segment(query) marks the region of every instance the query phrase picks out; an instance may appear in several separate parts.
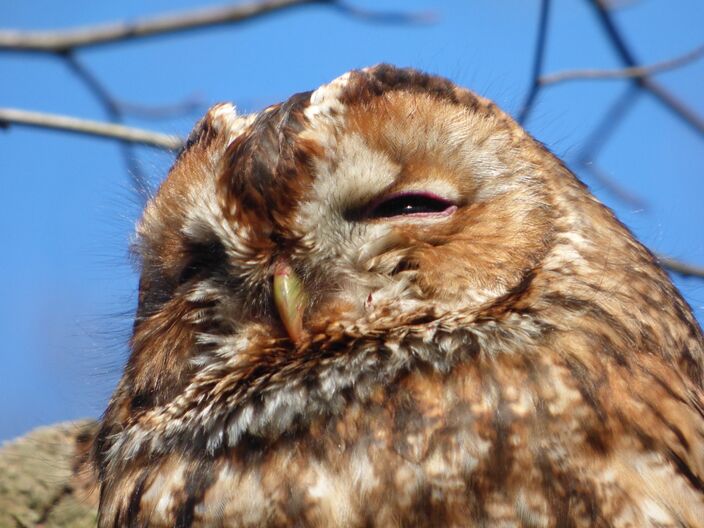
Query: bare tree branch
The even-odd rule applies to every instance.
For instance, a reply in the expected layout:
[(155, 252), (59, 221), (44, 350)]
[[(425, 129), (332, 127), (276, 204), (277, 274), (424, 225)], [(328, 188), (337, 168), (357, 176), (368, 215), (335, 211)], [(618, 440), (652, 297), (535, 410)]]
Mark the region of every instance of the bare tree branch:
[(265, 0), (243, 4), (238, 4), (193, 10), (170, 14), (162, 14), (149, 18), (57, 31), (32, 31), (0, 30), (0, 50), (58, 53), (63, 53), (77, 49), (143, 38), (247, 21), (291, 8), (314, 4), (327, 5), (337, 8), (344, 13), (367, 21), (383, 23), (428, 23), (434, 20), (432, 13), (413, 13), (379, 12), (368, 11), (341, 3), (337, 0)]
[(631, 85), (614, 102), (604, 114), (600, 121), (586, 138), (576, 158), (576, 164), (582, 169), (589, 172), (594, 179), (619, 200), (633, 207), (645, 210), (648, 206), (644, 200), (615, 181), (598, 165), (597, 158), (602, 148), (609, 140), (622, 120), (634, 106), (640, 92), (639, 87)]
[(123, 114), (128, 114), (145, 119), (149, 119), (158, 120), (191, 114), (205, 107), (206, 103), (201, 94), (194, 93), (178, 102), (155, 105), (138, 103), (115, 99), (115, 103), (120, 109)]
[(601, 80), (635, 78), (640, 78), (678, 68), (704, 56), (704, 44), (687, 53), (674, 58), (647, 66), (636, 66), (610, 70), (600, 69), (590, 69), (570, 70), (542, 76), (538, 81), (540, 85), (545, 86), (573, 80), (582, 80), (586, 79)]
[(642, 198), (621, 185), (605, 171), (595, 162), (583, 162), (581, 165), (582, 169), (590, 173), (594, 180), (604, 187), (605, 190), (623, 202), (638, 209), (648, 209), (648, 204)]
[[(632, 81), (648, 92), (655, 96), (661, 103), (701, 135), (704, 135), (704, 119), (698, 115), (686, 105), (658, 83), (647, 76), (633, 77)], [(595, 9), (601, 24), (623, 64), (627, 67), (639, 67), (636, 59), (615, 25), (608, 10), (600, 0), (589, 0)]]
[(587, 163), (595, 161), (604, 145), (610, 140), (617, 127), (635, 105), (638, 99), (640, 92), (639, 87), (630, 84), (609, 107), (601, 119), (584, 141), (581, 149), (577, 158), (580, 163)]
[[(96, 98), (103, 107), (107, 116), (113, 123), (124, 124), (124, 118), (123, 111), (118, 102), (112, 95), (109, 89), (86, 67), (79, 60), (73, 52), (67, 52), (61, 56), (71, 70)], [(134, 188), (145, 203), (149, 193), (149, 187), (147, 177), (143, 172), (133, 148), (133, 143), (126, 141), (122, 141), (121, 148), (122, 155)]]
[(539, 20), (533, 64), (530, 87), (528, 93), (520, 111), (519, 111), (517, 119), (520, 124), (524, 124), (529, 114), (532, 109), (540, 87), (539, 79), (542, 72), (547, 39), (547, 33), (548, 19), (550, 7), (550, 0), (541, 0)]
[(130, 22), (118, 22), (73, 29), (53, 31), (27, 31), (5, 30), (0, 31), (0, 50), (64, 53), (75, 49), (112, 43), (227, 24), (246, 21), (289, 8), (311, 4), (333, 3), (328, 0), (266, 0), (264, 1), (192, 10), (171, 14), (163, 14), (150, 18), (140, 19)]
[(12, 125), (21, 125), (33, 127), (54, 129), (86, 135), (99, 136), (131, 143), (145, 145), (167, 150), (177, 150), (183, 146), (183, 140), (177, 136), (140, 129), (117, 124), (77, 118), (69, 116), (29, 111), (11, 108), (0, 108), (0, 127), (8, 127)]
[(632, 108), (641, 89), (649, 92), (659, 98), (662, 103), (700, 133), (704, 132), (702, 120), (690, 109), (661, 86), (650, 79), (649, 75), (682, 66), (704, 55), (704, 46), (700, 46), (684, 55), (649, 66), (639, 66), (607, 11), (613, 6), (603, 0), (590, 0), (597, 10), (601, 21), (613, 46), (626, 67), (618, 70), (579, 70), (564, 72), (544, 77), (540, 80), (542, 86), (579, 78), (632, 78), (632, 88), (625, 92), (609, 109), (587, 139), (577, 158), (577, 164), (586, 171), (608, 191), (623, 202), (639, 208), (645, 208), (647, 204), (638, 196), (619, 185), (602, 170), (596, 161), (600, 150), (612, 135), (618, 125)]
[(386, 24), (427, 24), (434, 23), (437, 19), (437, 14), (431, 11), (415, 12), (409, 13), (393, 11), (369, 11), (338, 0), (334, 0), (330, 3), (342, 13), (367, 22)]
[(656, 255), (656, 257), (661, 266), (674, 273), (685, 276), (704, 278), (704, 267), (690, 264), (662, 255)]
[(632, 7), (638, 4), (641, 0), (600, 0), (602, 5), (606, 8), (612, 10), (617, 10)]
[(137, 115), (142, 118), (151, 119), (162, 119), (187, 114), (203, 107), (205, 103), (201, 95), (192, 94), (182, 101), (173, 104), (153, 105), (135, 103), (121, 100), (114, 97), (106, 86), (72, 53), (67, 53), (63, 58), (71, 70), (105, 108), (109, 118), (122, 118), (127, 114)]

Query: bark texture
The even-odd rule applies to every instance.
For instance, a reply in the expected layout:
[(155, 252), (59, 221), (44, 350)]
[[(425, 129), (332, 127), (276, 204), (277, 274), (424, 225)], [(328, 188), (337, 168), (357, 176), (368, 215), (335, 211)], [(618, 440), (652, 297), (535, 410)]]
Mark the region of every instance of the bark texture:
[(97, 510), (98, 496), (94, 472), (88, 464), (88, 455), (96, 425), (95, 421), (85, 420), (39, 428), (18, 439), (8, 442), (0, 447), (0, 528), (48, 527), (95, 527), (97, 522)]

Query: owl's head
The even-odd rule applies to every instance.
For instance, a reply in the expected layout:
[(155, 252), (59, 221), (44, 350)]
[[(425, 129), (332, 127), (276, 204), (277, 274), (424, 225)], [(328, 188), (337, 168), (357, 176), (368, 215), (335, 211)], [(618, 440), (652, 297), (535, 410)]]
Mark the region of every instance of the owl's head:
[(331, 327), (363, 326), (371, 332), (385, 329), (389, 317), (408, 324), (420, 316), (424, 321), (456, 310), (478, 310), (520, 287), (543, 257), (551, 239), (551, 205), (544, 175), (558, 166), (545, 152), (492, 103), (447, 81), (409, 70), (380, 66), (347, 74), (312, 92), (299, 94), (256, 115), (238, 116), (230, 104), (217, 105), (201, 121), (155, 199), (149, 204), (138, 230), (143, 269), (138, 326), (177, 300), (218, 316), (212, 323), (228, 335), (246, 335), (253, 329), (291, 349), (305, 347)]
[[(255, 115), (238, 116), (230, 104), (215, 105), (196, 128), (163, 185), (147, 207), (138, 229), (138, 251), (143, 265), (130, 362), (108, 411), (102, 438), (112, 440), (110, 451), (116, 460), (142, 450), (165, 451), (182, 441), (211, 450), (236, 443), (243, 434), (277, 436), (307, 416), (336, 412), (351, 397), (365, 398), (380, 384), (419, 362), (447, 371), (458, 357), (497, 347), (525, 346), (563, 324), (567, 330), (580, 306), (564, 300), (582, 295), (595, 299), (594, 282), (609, 288), (612, 307), (619, 303), (627, 268), (637, 265), (659, 275), (649, 255), (551, 154), (490, 102), (441, 78), (383, 65), (349, 73), (314, 91), (298, 94)], [(595, 254), (608, 245), (609, 274), (606, 278)]]

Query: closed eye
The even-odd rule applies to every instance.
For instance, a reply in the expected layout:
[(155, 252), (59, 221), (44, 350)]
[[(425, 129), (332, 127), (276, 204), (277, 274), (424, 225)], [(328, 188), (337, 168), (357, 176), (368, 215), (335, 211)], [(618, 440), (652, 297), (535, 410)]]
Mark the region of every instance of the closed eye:
[(448, 216), (456, 210), (457, 206), (451, 201), (428, 192), (404, 192), (384, 197), (372, 203), (361, 216), (366, 219), (379, 219), (399, 217), (437, 217)]

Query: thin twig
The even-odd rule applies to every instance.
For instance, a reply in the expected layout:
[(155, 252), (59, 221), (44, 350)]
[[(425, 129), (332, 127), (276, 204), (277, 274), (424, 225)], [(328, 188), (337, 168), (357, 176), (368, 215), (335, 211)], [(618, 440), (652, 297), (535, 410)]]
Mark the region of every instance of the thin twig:
[(171, 14), (162, 14), (149, 18), (65, 30), (51, 31), (28, 31), (6, 30), (0, 31), (0, 50), (44, 52), (62, 53), (70, 50), (142, 38), (246, 21), (286, 9), (311, 4), (333, 3), (329, 0), (266, 0), (244, 4), (239, 4), (185, 11)]
[(589, 69), (569, 70), (547, 75), (540, 77), (538, 82), (543, 86), (552, 85), (559, 83), (568, 81), (589, 79), (594, 80), (627, 79), (625, 78), (640, 78), (678, 68), (684, 65), (704, 56), (704, 44), (687, 53), (674, 58), (647, 66), (637, 66), (611, 70), (601, 69)]
[(690, 264), (662, 255), (656, 255), (656, 257), (661, 266), (674, 273), (685, 276), (704, 278), (704, 267)]
[(168, 104), (155, 105), (143, 104), (120, 100), (115, 100), (115, 104), (117, 105), (123, 114), (129, 114), (144, 119), (161, 120), (190, 114), (204, 107), (206, 103), (201, 95), (197, 94), (193, 94), (179, 102)]
[(589, 172), (594, 179), (601, 184), (604, 188), (618, 199), (631, 206), (640, 209), (645, 209), (649, 206), (644, 200), (615, 181), (598, 165), (597, 160), (600, 151), (612, 136), (617, 126), (634, 106), (640, 91), (637, 86), (631, 85), (615, 101), (604, 114), (600, 121), (586, 138), (576, 158), (576, 164), (582, 169)]
[(39, 128), (53, 129), (87, 135), (97, 136), (129, 142), (135, 144), (145, 145), (173, 151), (180, 149), (184, 143), (180, 137), (117, 124), (77, 118), (63, 115), (29, 111), (12, 108), (0, 108), (0, 127), (8, 127), (12, 125), (21, 125)]
[(541, 0), (541, 4), (540, 11), (533, 65), (531, 78), (531, 82), (527, 96), (518, 115), (517, 119), (520, 124), (524, 124), (529, 114), (532, 109), (540, 87), (539, 79), (541, 75), (543, 66), (547, 37), (548, 18), (550, 6), (550, 0)]
[[(632, 77), (632, 81), (653, 95), (667, 108), (689, 125), (701, 135), (704, 135), (704, 119), (687, 106), (658, 83), (649, 77)], [(599, 21), (606, 32), (622, 63), (627, 67), (638, 67), (638, 63), (614, 23), (608, 10), (600, 0), (590, 0), (591, 5), (595, 8)]]
[[(61, 56), (73, 73), (82, 81), (98, 100), (104, 108), (107, 116), (113, 123), (124, 124), (124, 116), (119, 103), (115, 100), (110, 91), (90, 70), (81, 63), (73, 52), (67, 52)], [(150, 188), (147, 179), (140, 166), (132, 143), (121, 141), (121, 148), (122, 155), (129, 175), (133, 183), (133, 187), (146, 204)]]
[(336, 8), (346, 14), (368, 22), (387, 23), (430, 23), (436, 19), (435, 13), (425, 12), (421, 13), (377, 12), (365, 10), (345, 4), (337, 0), (265, 0), (243, 4), (239, 4), (193, 10), (170, 14), (163, 14), (149, 18), (55, 31), (32, 31), (0, 30), (0, 50), (58, 53), (62, 53), (88, 47), (144, 38), (248, 21), (286, 9), (314, 4), (327, 5)]
[(612, 10), (618, 10), (627, 8), (632, 7), (638, 4), (641, 0), (601, 0), (602, 5), (606, 8)]
[(436, 22), (438, 17), (434, 11), (411, 12), (409, 13), (393, 11), (370, 11), (338, 0), (330, 2), (332, 6), (342, 13), (367, 22), (386, 24), (428, 24)]
[(618, 125), (636, 104), (640, 90), (636, 85), (629, 85), (609, 107), (601, 119), (591, 132), (583, 142), (582, 147), (577, 158), (580, 163), (588, 163), (596, 160), (603, 146), (610, 140)]
[(704, 119), (669, 91), (651, 79), (648, 77), (641, 79), (643, 87), (663, 103), (663, 105), (680, 118), (701, 136), (704, 136)]
[(648, 204), (643, 199), (620, 184), (605, 171), (595, 162), (581, 163), (581, 168), (591, 174), (592, 178), (602, 186), (608, 192), (623, 202), (637, 209), (643, 210), (648, 208)]

